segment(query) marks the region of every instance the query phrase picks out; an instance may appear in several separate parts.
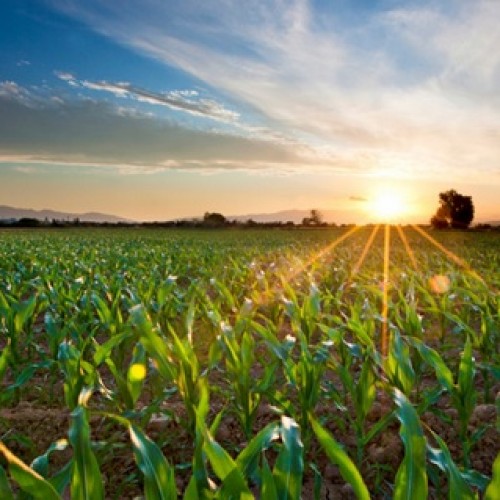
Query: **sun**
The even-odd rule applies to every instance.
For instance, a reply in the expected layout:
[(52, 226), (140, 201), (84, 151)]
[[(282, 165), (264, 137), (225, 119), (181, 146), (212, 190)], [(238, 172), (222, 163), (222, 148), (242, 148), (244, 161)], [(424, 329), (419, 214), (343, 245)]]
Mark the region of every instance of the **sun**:
[(407, 203), (401, 194), (393, 191), (381, 191), (369, 203), (369, 209), (370, 215), (374, 216), (377, 220), (385, 222), (393, 221), (402, 217), (407, 213)]

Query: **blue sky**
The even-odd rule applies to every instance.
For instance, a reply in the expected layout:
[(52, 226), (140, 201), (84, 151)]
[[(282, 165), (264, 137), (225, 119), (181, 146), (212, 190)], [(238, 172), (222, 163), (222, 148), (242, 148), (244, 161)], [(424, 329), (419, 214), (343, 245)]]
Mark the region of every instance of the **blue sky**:
[(500, 16), (500, 2), (493, 0), (394, 1), (302, 0), (194, 1), (138, 0), (4, 0), (0, 7), (0, 204), (71, 211), (103, 211), (137, 219), (165, 219), (201, 214), (208, 210), (232, 215), (298, 208), (331, 210), (338, 222), (370, 220), (374, 198), (396, 191), (404, 198), (406, 219), (427, 221), (437, 205), (438, 192), (452, 188), (473, 196), (478, 220), (500, 218), (498, 194), (500, 187), (500, 32), (496, 24)]

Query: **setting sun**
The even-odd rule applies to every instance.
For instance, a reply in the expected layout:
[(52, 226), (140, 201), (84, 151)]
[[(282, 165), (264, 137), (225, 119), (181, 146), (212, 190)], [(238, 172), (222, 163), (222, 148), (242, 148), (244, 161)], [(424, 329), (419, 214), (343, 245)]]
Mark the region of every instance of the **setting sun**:
[(407, 211), (406, 201), (399, 194), (388, 191), (384, 191), (376, 195), (376, 197), (369, 203), (369, 212), (379, 220), (388, 221), (404, 216)]

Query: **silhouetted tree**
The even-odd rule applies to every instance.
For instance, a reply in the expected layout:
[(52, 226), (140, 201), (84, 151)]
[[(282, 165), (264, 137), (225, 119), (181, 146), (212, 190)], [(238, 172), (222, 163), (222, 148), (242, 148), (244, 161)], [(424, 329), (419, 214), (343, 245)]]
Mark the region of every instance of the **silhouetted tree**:
[(310, 212), (310, 217), (307, 217), (303, 218), (302, 223), (303, 225), (308, 226), (313, 225), (318, 226), (322, 224), (323, 220), (323, 216), (320, 211), (316, 209), (312, 209)]
[(225, 225), (227, 221), (225, 217), (221, 214), (219, 213), (214, 213), (206, 212), (204, 215), (203, 221), (203, 225), (205, 226), (212, 227), (218, 227), (223, 226)]
[(449, 227), (463, 229), (469, 227), (474, 217), (474, 208), (471, 196), (463, 196), (453, 189), (439, 194), (440, 205), (437, 210), (435, 215), (431, 219), (432, 226), (438, 229)]
[(19, 219), (16, 224), (19, 227), (38, 227), (41, 225), (41, 221), (35, 218), (24, 217), (24, 218)]

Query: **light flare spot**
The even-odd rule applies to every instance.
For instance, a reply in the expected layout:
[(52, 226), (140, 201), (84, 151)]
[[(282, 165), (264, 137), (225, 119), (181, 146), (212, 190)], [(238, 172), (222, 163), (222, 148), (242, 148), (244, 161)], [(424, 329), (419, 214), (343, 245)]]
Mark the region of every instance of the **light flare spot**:
[(136, 363), (132, 365), (131, 365), (129, 369), (129, 380), (132, 382), (138, 382), (143, 381), (146, 375), (146, 368), (144, 364)]
[(445, 275), (436, 275), (431, 277), (429, 281), (429, 285), (431, 290), (435, 293), (439, 294), (443, 294), (447, 292), (450, 288), (450, 279)]

